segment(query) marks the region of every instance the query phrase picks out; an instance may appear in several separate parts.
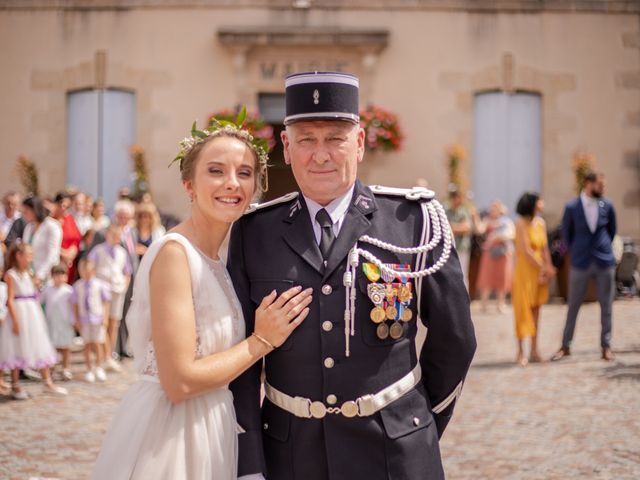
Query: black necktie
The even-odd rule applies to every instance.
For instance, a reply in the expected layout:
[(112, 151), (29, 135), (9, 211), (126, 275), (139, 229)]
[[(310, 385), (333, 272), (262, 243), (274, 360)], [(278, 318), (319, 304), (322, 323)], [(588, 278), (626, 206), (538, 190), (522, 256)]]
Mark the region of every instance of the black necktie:
[(325, 209), (320, 209), (317, 213), (315, 218), (321, 228), (321, 238), (319, 246), (322, 255), (325, 260), (328, 258), (328, 255), (335, 238), (333, 230), (333, 223), (328, 213)]

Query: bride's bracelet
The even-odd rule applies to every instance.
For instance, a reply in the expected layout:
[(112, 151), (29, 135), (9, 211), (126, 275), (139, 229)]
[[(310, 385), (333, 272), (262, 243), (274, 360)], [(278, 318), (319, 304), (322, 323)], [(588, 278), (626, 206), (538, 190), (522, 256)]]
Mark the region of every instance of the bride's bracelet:
[(270, 350), (274, 350), (276, 347), (263, 337), (259, 335), (255, 332), (254, 333), (253, 331), (252, 336), (256, 337), (259, 341), (270, 348)]

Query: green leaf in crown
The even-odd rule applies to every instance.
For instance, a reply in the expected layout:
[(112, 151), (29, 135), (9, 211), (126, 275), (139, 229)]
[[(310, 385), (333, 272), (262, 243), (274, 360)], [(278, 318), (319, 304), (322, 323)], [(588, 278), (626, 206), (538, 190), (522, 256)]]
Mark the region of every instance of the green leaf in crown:
[[(252, 147), (258, 158), (260, 170), (265, 174), (263, 176), (266, 180), (266, 172), (268, 161), (268, 152), (276, 145), (273, 136), (273, 128), (259, 117), (248, 115), (246, 107), (242, 107), (237, 115), (228, 110), (209, 116), (208, 125), (204, 130), (197, 129), (197, 121), (193, 122), (189, 136), (180, 141), (180, 150), (169, 165), (177, 162), (182, 170), (182, 161), (195, 146), (210, 136), (218, 134), (222, 131), (226, 131), (239, 133)], [(264, 184), (263, 191), (268, 188), (268, 184)]]
[(236, 126), (237, 124), (240, 129), (243, 125), (247, 115), (246, 106), (243, 106), (241, 110), (238, 114), (236, 121)]

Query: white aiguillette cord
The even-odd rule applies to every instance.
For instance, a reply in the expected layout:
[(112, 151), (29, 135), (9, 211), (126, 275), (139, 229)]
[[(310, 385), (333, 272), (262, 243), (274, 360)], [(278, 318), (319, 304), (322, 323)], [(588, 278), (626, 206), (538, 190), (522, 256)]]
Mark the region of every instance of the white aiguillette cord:
[[(416, 247), (400, 247), (365, 235), (360, 237), (349, 253), (347, 261), (347, 267), (343, 277), (343, 284), (346, 289), (344, 318), (345, 324), (345, 356), (350, 357), (350, 336), (354, 336), (355, 330), (355, 303), (356, 295), (355, 282), (360, 255), (374, 264), (383, 272), (390, 276), (404, 279), (416, 279), (420, 284), (416, 286), (418, 313), (420, 308), (419, 290), (422, 278), (438, 271), (448, 260), (452, 246), (452, 235), (444, 209), (440, 203), (435, 200), (421, 204), (423, 215), (423, 227), (420, 245)], [(416, 254), (416, 271), (398, 271), (388, 266), (370, 252), (358, 247), (358, 242), (368, 243), (381, 249), (400, 254)], [(443, 238), (444, 247), (438, 260), (430, 267), (426, 268), (427, 253), (435, 248)], [(433, 227), (433, 238), (427, 243), (431, 224)]]

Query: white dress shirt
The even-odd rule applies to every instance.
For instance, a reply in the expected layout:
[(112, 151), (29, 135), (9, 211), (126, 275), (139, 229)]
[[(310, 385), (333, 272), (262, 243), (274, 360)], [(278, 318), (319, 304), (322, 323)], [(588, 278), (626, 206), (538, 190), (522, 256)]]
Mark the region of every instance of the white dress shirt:
[(60, 253), (63, 233), (60, 223), (51, 217), (46, 217), (36, 230), (34, 223), (27, 224), (23, 233), (23, 240), (32, 246), (33, 255), (33, 259), (32, 263), (35, 275), (41, 280), (45, 281), (50, 278), (50, 271), (52, 267), (60, 262)]
[(597, 198), (593, 198), (582, 192), (580, 195), (582, 205), (589, 230), (593, 233), (596, 231), (599, 213), (599, 202)]
[(4, 209), (0, 211), (0, 239), (4, 240), (9, 232), (14, 221), (21, 217), (21, 213), (17, 210), (12, 217), (8, 217)]
[(325, 206), (319, 204), (303, 194), (303, 196), (307, 205), (316, 241), (319, 246), (321, 239), (321, 233), (322, 229), (320, 225), (316, 220), (316, 214), (323, 208), (327, 211), (333, 223), (333, 231), (336, 238), (337, 238), (341, 229), (347, 211), (350, 205), (353, 196), (354, 186), (345, 193), (345, 194), (335, 199)]

